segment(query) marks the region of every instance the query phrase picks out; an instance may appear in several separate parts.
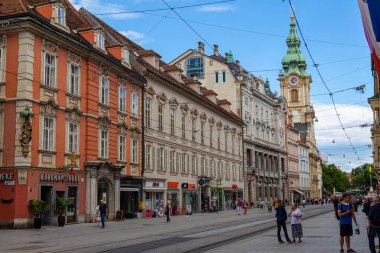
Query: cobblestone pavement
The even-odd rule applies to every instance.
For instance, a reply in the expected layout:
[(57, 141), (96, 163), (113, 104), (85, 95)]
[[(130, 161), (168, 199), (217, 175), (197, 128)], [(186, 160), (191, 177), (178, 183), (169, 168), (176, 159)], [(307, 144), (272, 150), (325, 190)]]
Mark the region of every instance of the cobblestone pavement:
[[(207, 253), (253, 252), (258, 253), (264, 253), (278, 252), (285, 253), (289, 252), (296, 253), (310, 252), (315, 253), (330, 253), (339, 252), (339, 245), (338, 241), (339, 235), (339, 226), (337, 221), (331, 212), (304, 221), (302, 225), (304, 234), (303, 243), (285, 244), (278, 244), (276, 236), (277, 230), (273, 229), (237, 242), (207, 251)], [(360, 226), (361, 234), (359, 235), (354, 234), (351, 238), (351, 247), (359, 253), (369, 252), (367, 235), (365, 227), (367, 223), (367, 220), (363, 212), (359, 211), (357, 215), (358, 222)], [(288, 225), (288, 233), (291, 234), (290, 225)]]

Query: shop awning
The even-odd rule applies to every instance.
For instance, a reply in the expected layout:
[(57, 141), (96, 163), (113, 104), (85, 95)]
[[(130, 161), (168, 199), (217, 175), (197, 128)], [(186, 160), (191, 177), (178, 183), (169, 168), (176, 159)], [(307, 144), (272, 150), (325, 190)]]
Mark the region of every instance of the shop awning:
[(300, 189), (294, 189), (294, 191), (302, 195), (304, 195), (304, 191), (303, 193)]
[(138, 192), (139, 190), (139, 188), (120, 188), (120, 191), (123, 192)]

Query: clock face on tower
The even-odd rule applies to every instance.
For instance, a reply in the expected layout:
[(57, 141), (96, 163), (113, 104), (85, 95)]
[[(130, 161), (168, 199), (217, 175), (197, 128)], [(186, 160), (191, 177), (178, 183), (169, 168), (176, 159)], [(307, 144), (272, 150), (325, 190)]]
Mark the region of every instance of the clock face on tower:
[(291, 81), (289, 82), (293, 85), (296, 85), (298, 82), (298, 78), (295, 76), (291, 76), (289, 80)]

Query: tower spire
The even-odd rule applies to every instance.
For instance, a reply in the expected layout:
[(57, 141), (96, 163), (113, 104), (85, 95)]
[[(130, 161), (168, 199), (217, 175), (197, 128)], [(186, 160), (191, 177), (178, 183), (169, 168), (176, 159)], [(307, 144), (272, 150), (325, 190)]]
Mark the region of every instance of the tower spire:
[(284, 77), (291, 73), (296, 73), (302, 76), (310, 76), (306, 71), (307, 64), (305, 58), (300, 50), (300, 46), (301, 42), (298, 36), (296, 28), (295, 19), (292, 12), (290, 26), (290, 31), (288, 36), (286, 42), (288, 49), (286, 54), (282, 60), (282, 64), (284, 71)]

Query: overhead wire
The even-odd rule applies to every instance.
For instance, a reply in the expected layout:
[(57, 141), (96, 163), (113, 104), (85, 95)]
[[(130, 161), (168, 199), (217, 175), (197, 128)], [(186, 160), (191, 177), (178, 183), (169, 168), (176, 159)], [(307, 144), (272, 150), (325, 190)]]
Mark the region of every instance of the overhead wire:
[(360, 161), (360, 158), (357, 153), (357, 152), (352, 143), (351, 139), (348, 135), (343, 125), (339, 114), (336, 107), (335, 102), (334, 96), (329, 88), (326, 83), (320, 71), (316, 62), (315, 61), (305, 40), (296, 15), (291, 0), (288, 0), (291, 9), (297, 26), (299, 31), (305, 47), (309, 55), (318, 74), (325, 87), (330, 94), (330, 97), (336, 113), (336, 115), (341, 126), (343, 131), (345, 134), (349, 143), (357, 157)]

